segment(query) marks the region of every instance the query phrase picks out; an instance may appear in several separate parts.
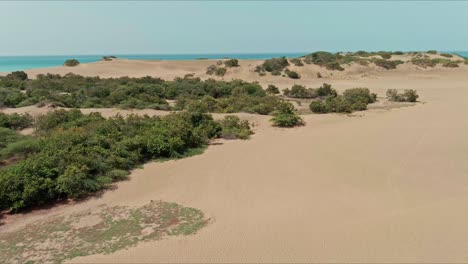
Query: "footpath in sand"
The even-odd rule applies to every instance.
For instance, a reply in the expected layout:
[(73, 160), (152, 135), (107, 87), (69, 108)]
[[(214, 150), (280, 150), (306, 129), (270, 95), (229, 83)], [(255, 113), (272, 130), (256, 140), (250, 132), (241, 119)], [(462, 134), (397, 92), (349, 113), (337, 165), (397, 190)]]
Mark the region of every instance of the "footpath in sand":
[[(212, 220), (195, 235), (143, 243), (127, 250), (121, 250), (109, 255), (94, 255), (72, 259), (75, 263), (209, 262), (468, 262), (468, 162), (468, 123), (465, 111), (468, 94), (468, 75), (457, 73), (424, 78), (391, 76), (374, 79), (329, 81), (340, 90), (357, 86), (368, 87), (382, 97), (388, 88), (417, 89), (422, 102), (414, 106), (388, 110), (373, 110), (353, 115), (305, 115), (306, 126), (292, 129), (271, 128), (267, 116), (243, 115), (256, 123), (254, 136), (248, 141), (221, 141), (221, 145), (210, 146), (204, 154), (181, 160), (147, 164), (133, 172), (129, 181), (119, 183), (117, 189), (72, 207), (66, 206), (55, 208), (53, 214), (67, 214), (73, 211), (93, 209), (102, 204), (113, 206), (117, 205), (142, 206), (152, 200), (169, 201), (200, 209)], [(11, 223), (11, 227), (48, 217), (53, 213), (46, 210)]]

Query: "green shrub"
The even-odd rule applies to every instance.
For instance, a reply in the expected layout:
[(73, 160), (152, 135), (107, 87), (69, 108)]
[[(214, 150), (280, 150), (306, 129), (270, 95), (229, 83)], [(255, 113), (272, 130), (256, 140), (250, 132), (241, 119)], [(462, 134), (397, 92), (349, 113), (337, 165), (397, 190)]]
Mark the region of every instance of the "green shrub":
[(7, 75), (6, 76), (7, 79), (13, 79), (17, 80), (24, 81), (28, 79), (28, 75), (23, 71), (15, 71)]
[(101, 58), (105, 61), (113, 61), (111, 60), (118, 58), (115, 56), (104, 56)]
[(272, 94), (279, 94), (280, 92), (278, 88), (279, 87), (277, 87), (274, 85), (270, 84), (270, 86), (269, 84), (266, 90), (267, 93)]
[(315, 89), (307, 88), (305, 86), (299, 85), (293, 85), (290, 91), (289, 89), (285, 90), (285, 95), (289, 97), (296, 98), (314, 98), (318, 96), (318, 95)]
[(437, 60), (433, 59), (425, 58), (412, 58), (411, 61), (412, 64), (425, 68), (430, 67), (435, 67), (437, 64)]
[(372, 93), (366, 88), (351, 88), (353, 89), (348, 89), (343, 92), (343, 95), (337, 95), (335, 90), (335, 93), (328, 93), (327, 97), (321, 97), (325, 99), (317, 100), (313, 101), (309, 106), (310, 110), (315, 113), (327, 113), (331, 112), (342, 113), (350, 113), (356, 111), (361, 111), (367, 109), (367, 105), (376, 101), (377, 95)]
[(219, 67), (215, 65), (210, 65), (207, 69), (206, 74), (210, 75), (214, 75), (222, 77), (223, 76), (224, 76), (227, 71), (227, 69), (223, 67)]
[(391, 58), (392, 56), (392, 54), (388, 52), (381, 52), (380, 55), (382, 58), (387, 60)]
[(285, 72), (289, 78), (294, 79), (300, 79), (300, 75), (297, 72), (288, 70), (287, 68), (285, 71)]
[(441, 64), (443, 65), (441, 66), (451, 68), (455, 68), (459, 67), (458, 62), (456, 61), (448, 61)]
[[(47, 132), (24, 141), (18, 141), (14, 132), (5, 128), (0, 128), (0, 144), (5, 145), (9, 155), (20, 155), (23, 159), (0, 169), (0, 210), (11, 209), (16, 210), (68, 198), (78, 198), (108, 187), (112, 181), (125, 178), (130, 170), (143, 162), (153, 159), (182, 157), (190, 150), (202, 147), (212, 138), (223, 136), (244, 138), (251, 134), (249, 124), (234, 117), (227, 118), (219, 123), (215, 122), (211, 116), (206, 114), (182, 112), (162, 117), (152, 117), (131, 115), (125, 118), (121, 116), (105, 119), (100, 116), (82, 116), (71, 120), (62, 117), (69, 115), (62, 113), (57, 114), (52, 112), (50, 118), (46, 117), (42, 120), (54, 120), (58, 117), (63, 121), (52, 128), (50, 126), (45, 128)], [(85, 119), (90, 122), (77, 124), (77, 119)], [(76, 112), (69, 116), (79, 116)]]
[(273, 70), (271, 73), (271, 75), (276, 76), (280, 76), (281, 75), (281, 71), (277, 70)]
[(290, 62), (294, 64), (296, 66), (300, 66), (298, 67), (303, 66), (304, 66), (304, 65), (301, 59), (299, 58), (294, 58), (290, 59)]
[(395, 89), (388, 89), (386, 93), (389, 101), (402, 102), (416, 102), (419, 96), (418, 97), (417, 91), (413, 90), (406, 90), (402, 93), (397, 93), (399, 92)]
[(451, 54), (446, 53), (442, 53), (439, 55), (447, 58), (451, 58), (454, 56)]
[(303, 125), (304, 123), (301, 117), (297, 114), (295, 109), (293, 105), (289, 102), (285, 101), (280, 101), (277, 106), (273, 117), (271, 120), (273, 122), (273, 126), (284, 127), (291, 127)]
[(238, 61), (237, 59), (230, 59), (226, 61), (224, 61), (225, 66), (228, 67), (237, 67), (239, 66)]
[(435, 50), (428, 50), (427, 53), (430, 54), (437, 54), (439, 53)]
[(289, 65), (289, 64), (288, 60), (284, 57), (280, 57), (282, 58), (275, 58), (269, 59), (264, 61), (264, 63), (256, 67), (256, 71), (259, 72), (265, 72), (263, 71), (271, 72), (275, 71), (275, 72), (279, 71), (280, 72)]
[(236, 116), (231, 115), (227, 115), (229, 116), (226, 116), (219, 122), (221, 127), (221, 136), (219, 137), (226, 139), (248, 139), (253, 132), (252, 131), (249, 122), (245, 120), (240, 120), (240, 118)]
[(403, 64), (404, 62), (400, 60), (392, 60), (378, 59), (374, 59), (374, 61), (373, 61), (377, 66), (385, 68), (386, 70), (395, 69), (399, 64)]
[(322, 86), (316, 89), (316, 94), (320, 97), (329, 97), (327, 96), (335, 97), (337, 96), (337, 92), (335, 89), (334, 90), (330, 84), (324, 83)]
[(73, 67), (78, 65), (81, 63), (78, 60), (74, 59), (69, 59), (64, 62), (64, 66)]
[(5, 114), (0, 112), (0, 127), (9, 128), (15, 130), (19, 130), (32, 126), (33, 120), (32, 116), (26, 113), (27, 114), (16, 114), (18, 113), (10, 114)]

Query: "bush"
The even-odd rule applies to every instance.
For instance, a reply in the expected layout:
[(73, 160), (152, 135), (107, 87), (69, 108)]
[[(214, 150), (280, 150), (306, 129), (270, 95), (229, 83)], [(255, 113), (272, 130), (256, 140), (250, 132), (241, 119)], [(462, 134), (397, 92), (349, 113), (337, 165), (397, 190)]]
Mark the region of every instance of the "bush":
[(330, 96), (335, 97), (337, 96), (337, 93), (335, 89), (333, 89), (331, 85), (326, 83), (324, 83), (321, 87), (317, 88), (316, 92), (319, 97), (326, 97)]
[(380, 55), (383, 59), (387, 59), (387, 60), (391, 58), (392, 57), (391, 53), (387, 52), (381, 52)]
[(7, 79), (13, 79), (17, 80), (24, 81), (28, 79), (28, 75), (23, 71), (15, 71), (7, 75), (6, 76)]
[(439, 53), (435, 50), (428, 50), (427, 53), (430, 54), (437, 54)]
[(298, 67), (303, 66), (304, 66), (304, 65), (301, 59), (299, 58), (294, 58), (290, 59), (290, 62), (294, 64), (296, 66), (300, 66)]
[(267, 93), (272, 94), (279, 94), (280, 92), (278, 88), (279, 87), (277, 87), (274, 85), (270, 85), (272, 84), (268, 85), (267, 89), (266, 90)]
[(413, 90), (406, 90), (402, 93), (397, 93), (399, 92), (395, 89), (388, 89), (386, 93), (389, 101), (402, 102), (416, 102), (419, 96), (418, 97), (417, 91)]
[(454, 56), (451, 54), (446, 53), (442, 53), (439, 55), (447, 58), (451, 58)]
[(0, 127), (8, 128), (11, 129), (15, 130), (19, 130), (32, 126), (33, 120), (32, 116), (26, 113), (27, 114), (18, 114), (16, 113), (12, 114), (8, 114), (0, 113)]
[(64, 66), (73, 67), (78, 65), (81, 63), (78, 60), (74, 59), (69, 59), (64, 62)]
[(210, 75), (214, 75), (222, 77), (223, 76), (224, 76), (227, 71), (227, 69), (223, 67), (219, 67), (215, 65), (210, 65), (207, 69), (206, 74)]
[(239, 66), (238, 61), (237, 59), (230, 59), (226, 61), (224, 61), (225, 66), (228, 67), (237, 67)]
[(264, 61), (264, 63), (258, 66), (257, 65), (256, 71), (259, 72), (267, 71), (268, 72), (278, 71), (280, 72), (289, 65), (289, 64), (288, 60), (284, 57), (280, 57), (282, 58), (275, 58), (269, 59)]
[(336, 93), (325, 97), (325, 99), (313, 101), (309, 106), (310, 110), (315, 113), (326, 113), (330, 112), (343, 113), (350, 113), (354, 111), (361, 111), (367, 109), (367, 105), (376, 101), (377, 95), (372, 93), (366, 88), (354, 88), (343, 91), (343, 95), (337, 95)]
[(292, 90), (287, 89), (285, 93), (286, 96), (294, 98), (314, 98), (318, 96), (316, 90), (314, 89), (304, 87), (306, 86), (299, 85), (295, 85), (290, 89)]
[(240, 120), (240, 118), (236, 116), (229, 115), (227, 116), (226, 116), (219, 122), (222, 130), (221, 133), (221, 138), (228, 139), (248, 139), (253, 132), (252, 131), (249, 122), (245, 120)]
[(289, 78), (294, 79), (300, 79), (300, 75), (296, 72), (294, 71), (286, 70), (285, 72)]
[(281, 71), (277, 70), (273, 70), (271, 73), (271, 75), (276, 76), (280, 76), (281, 75)]
[(118, 58), (115, 56), (104, 56), (101, 58), (105, 61), (113, 61), (111, 60)]
[(404, 63), (403, 61), (399, 60), (391, 60), (379, 59), (375, 59), (374, 61), (375, 65), (385, 68), (386, 70), (395, 69), (396, 69), (397, 66)]
[(286, 127), (291, 127), (303, 125), (304, 123), (301, 117), (297, 114), (295, 108), (290, 102), (282, 101), (277, 105), (273, 118), (270, 120), (273, 122), (273, 126)]
[[(59, 114), (52, 112), (50, 117), (42, 117), (41, 120), (62, 120), (60, 124), (37, 128), (40, 135), (25, 141), (18, 141), (14, 132), (5, 128), (0, 128), (0, 143), (7, 146), (9, 155), (22, 155), (22, 159), (1, 169), (0, 174), (0, 210), (9, 209), (17, 210), (62, 199), (83, 197), (93, 192), (107, 188), (112, 181), (125, 178), (130, 170), (143, 162), (153, 159), (182, 157), (191, 150), (202, 147), (212, 138), (221, 136), (241, 138), (247, 138), (251, 133), (249, 124), (234, 117), (228, 117), (219, 123), (215, 122), (211, 116), (206, 114), (182, 112), (162, 117), (152, 117), (131, 115), (127, 117), (118, 116), (105, 120), (98, 114), (89, 116), (76, 113), (68, 114), (61, 112)], [(72, 119), (62, 118), (73, 115)], [(76, 120), (89, 120), (83, 123)]]

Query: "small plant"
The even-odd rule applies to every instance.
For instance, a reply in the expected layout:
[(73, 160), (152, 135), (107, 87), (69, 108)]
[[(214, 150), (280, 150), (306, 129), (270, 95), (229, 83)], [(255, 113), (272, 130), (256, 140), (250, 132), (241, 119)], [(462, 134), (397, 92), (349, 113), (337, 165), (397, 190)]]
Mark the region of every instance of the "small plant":
[(219, 137), (226, 139), (248, 139), (253, 132), (252, 131), (249, 122), (246, 120), (240, 120), (240, 118), (236, 116), (230, 115), (224, 117), (224, 119), (219, 122), (221, 126), (221, 136)]
[(419, 97), (419, 96), (415, 90), (406, 90), (402, 93), (397, 93), (399, 92), (395, 89), (388, 89), (386, 93), (387, 97), (389, 101), (400, 102), (416, 102)]
[(435, 50), (428, 50), (427, 53), (430, 54), (437, 54), (439, 53)]
[(379, 59), (375, 59), (374, 62), (376, 66), (382, 67), (387, 70), (394, 69), (396, 69), (397, 66), (404, 63), (403, 61), (399, 60), (391, 60)]
[(442, 53), (439, 55), (447, 58), (451, 58), (454, 56), (452, 54), (446, 53)]
[(384, 59), (388, 60), (389, 59), (392, 57), (391, 53), (387, 52), (381, 52), (380, 56)]
[(296, 72), (295, 71), (291, 71), (288, 69), (286, 69), (285, 72), (288, 77), (292, 79), (300, 79), (300, 75)]
[(230, 59), (226, 61), (224, 61), (224, 64), (225, 66), (230, 68), (231, 67), (237, 67), (239, 66), (238, 61), (237, 59)]
[(273, 122), (273, 126), (284, 127), (290, 127), (299, 126), (304, 124), (304, 122), (301, 117), (297, 114), (295, 109), (293, 105), (289, 102), (285, 101), (281, 101), (277, 106), (273, 117), (271, 120)]
[(278, 88), (279, 87), (277, 87), (274, 85), (270, 84), (270, 86), (269, 84), (266, 90), (267, 93), (272, 94), (279, 94), (280, 92)]
[(12, 79), (24, 81), (28, 79), (28, 75), (23, 71), (15, 71), (7, 75), (6, 76), (7, 79)]
[(78, 60), (74, 59), (69, 59), (65, 61), (64, 64), (65, 66), (72, 67), (79, 65), (81, 63)]
[(304, 65), (301, 59), (299, 58), (294, 58), (290, 59), (290, 62), (294, 64), (296, 66), (300, 66), (298, 67), (303, 66), (304, 66)]

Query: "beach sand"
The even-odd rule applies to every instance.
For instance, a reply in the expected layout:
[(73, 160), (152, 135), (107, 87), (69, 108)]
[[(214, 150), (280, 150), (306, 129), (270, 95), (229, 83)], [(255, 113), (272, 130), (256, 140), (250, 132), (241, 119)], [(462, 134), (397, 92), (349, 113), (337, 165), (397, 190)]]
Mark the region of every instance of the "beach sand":
[[(208, 262), (424, 262), (468, 262), (468, 162), (468, 123), (464, 109), (468, 95), (468, 67), (464, 65), (457, 69), (446, 69), (439, 67), (432, 69), (403, 68), (393, 71), (370, 70), (359, 74), (346, 72), (338, 73), (329, 78), (317, 79), (315, 73), (306, 74), (306, 68), (301, 68), (304, 77), (298, 81), (280, 77), (260, 77), (243, 66), (258, 63), (253, 61), (241, 61), (241, 67), (233, 69), (240, 72), (224, 77), (257, 80), (262, 84), (273, 83), (283, 88), (299, 82), (313, 88), (327, 81), (339, 90), (355, 87), (367, 87), (383, 98), (387, 89), (417, 89), (421, 102), (413, 106), (388, 109), (377, 109), (351, 114), (302, 115), (307, 125), (291, 129), (272, 128), (268, 116), (244, 114), (238, 115), (255, 123), (255, 133), (249, 141), (220, 141), (208, 148), (204, 154), (180, 160), (157, 163), (153, 162), (133, 171), (130, 180), (118, 183), (116, 189), (73, 205), (62, 205), (8, 218), (0, 230), (14, 230), (32, 222), (56, 215), (97, 208), (101, 205), (120, 205), (139, 206), (154, 200), (170, 201), (200, 209), (211, 219), (209, 224), (195, 235), (142, 243), (135, 247), (108, 255), (95, 255), (77, 258), (70, 261), (75, 263)], [(210, 61), (176, 62), (149, 62), (117, 60), (108, 64), (113, 67), (100, 67), (108, 62), (88, 64), (73, 68), (74, 73), (107, 77), (149, 75), (170, 78), (192, 72), (201, 74)], [(29, 107), (4, 111), (37, 113), (48, 108)], [(106, 117), (126, 110), (104, 109)], [(141, 110), (138, 113), (161, 114), (161, 111)], [(68, 69), (60, 68), (49, 70), (55, 73), (65, 73)], [(45, 70), (33, 70), (27, 74), (41, 73)], [(361, 71), (359, 66), (353, 67), (353, 71)]]

